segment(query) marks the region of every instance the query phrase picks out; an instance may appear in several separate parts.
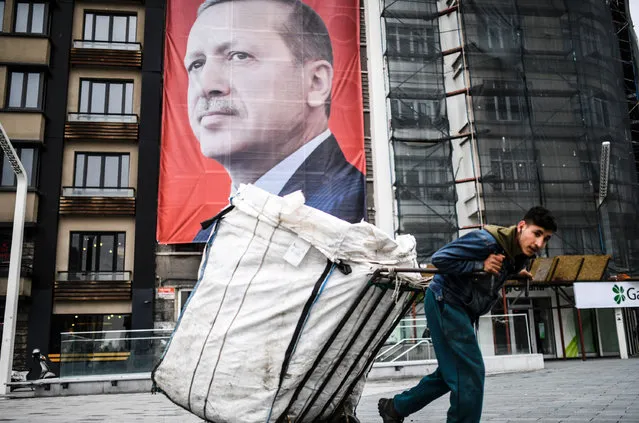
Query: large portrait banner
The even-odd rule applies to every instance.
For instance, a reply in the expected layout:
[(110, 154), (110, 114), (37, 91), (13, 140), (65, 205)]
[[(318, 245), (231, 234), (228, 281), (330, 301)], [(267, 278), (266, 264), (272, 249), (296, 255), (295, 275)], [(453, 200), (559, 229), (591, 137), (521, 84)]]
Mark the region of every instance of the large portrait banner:
[(160, 243), (206, 242), (210, 229), (200, 223), (211, 218), (229, 203), (229, 199), (241, 184), (251, 183), (273, 194), (284, 195), (302, 189), (306, 204), (353, 223), (365, 219), (365, 165), (359, 35), (359, 9), (358, 0), (167, 0), (162, 128), (157, 237)]

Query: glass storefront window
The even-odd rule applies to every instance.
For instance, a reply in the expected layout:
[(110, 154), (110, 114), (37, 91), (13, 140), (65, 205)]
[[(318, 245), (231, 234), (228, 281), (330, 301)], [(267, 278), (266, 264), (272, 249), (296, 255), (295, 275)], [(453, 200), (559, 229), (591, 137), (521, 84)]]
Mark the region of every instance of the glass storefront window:
[(54, 315), (52, 319), (50, 353), (61, 353), (61, 339), (60, 334), (63, 332), (84, 332), (107, 331), (122, 331), (131, 329), (131, 314), (99, 314), (89, 315), (85, 314), (69, 315)]

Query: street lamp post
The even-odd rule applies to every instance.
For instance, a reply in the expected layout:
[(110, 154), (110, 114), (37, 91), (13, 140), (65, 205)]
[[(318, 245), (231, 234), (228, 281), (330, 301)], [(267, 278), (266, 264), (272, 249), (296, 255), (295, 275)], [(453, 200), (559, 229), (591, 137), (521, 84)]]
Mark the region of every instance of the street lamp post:
[(6, 395), (10, 392), (10, 388), (7, 384), (11, 379), (19, 293), (20, 274), (22, 255), (23, 234), (25, 217), (27, 188), (27, 182), (26, 173), (1, 123), (0, 125), (0, 146), (12, 169), (16, 176), (17, 181), (13, 229), (9, 267), (3, 330), (0, 354), (0, 394)]

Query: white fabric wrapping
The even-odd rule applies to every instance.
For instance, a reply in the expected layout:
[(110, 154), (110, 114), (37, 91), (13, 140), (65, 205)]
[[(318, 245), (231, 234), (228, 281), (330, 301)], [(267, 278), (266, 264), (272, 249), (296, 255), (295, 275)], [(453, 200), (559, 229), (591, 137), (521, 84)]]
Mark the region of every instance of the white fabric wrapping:
[[(293, 422), (326, 421), (338, 405), (353, 408), (359, 399), (364, 376), (372, 359), (373, 350), (382, 344), (402, 310), (408, 303), (410, 294), (403, 292), (398, 299), (392, 299), (392, 291), (372, 286), (367, 282), (377, 267), (416, 267), (415, 242), (413, 236), (403, 235), (394, 241), (369, 223), (351, 224), (305, 205), (300, 192), (281, 198), (250, 185), (242, 187), (231, 201), (235, 208), (218, 220), (206, 247), (199, 273), (199, 281), (189, 300), (162, 360), (153, 373), (153, 380), (171, 400), (206, 420), (221, 423), (275, 422), (285, 416)], [(296, 267), (284, 258), (295, 241), (299, 245), (299, 238), (312, 244)], [(349, 264), (353, 272), (345, 274), (331, 262)]]

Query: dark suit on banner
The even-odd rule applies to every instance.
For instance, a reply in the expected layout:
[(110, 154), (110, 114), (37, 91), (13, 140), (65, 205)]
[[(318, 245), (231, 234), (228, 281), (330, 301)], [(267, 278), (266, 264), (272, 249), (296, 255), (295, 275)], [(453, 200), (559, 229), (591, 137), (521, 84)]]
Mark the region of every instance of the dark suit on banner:
[[(365, 177), (358, 169), (348, 162), (334, 136), (330, 135), (327, 139), (322, 142), (303, 162), (286, 183), (278, 195), (283, 196), (301, 190), (305, 197), (305, 204), (309, 206), (325, 212), (351, 223), (356, 223), (365, 218), (366, 207), (365, 202)], [(212, 227), (208, 220), (195, 237), (193, 242), (206, 242)]]

